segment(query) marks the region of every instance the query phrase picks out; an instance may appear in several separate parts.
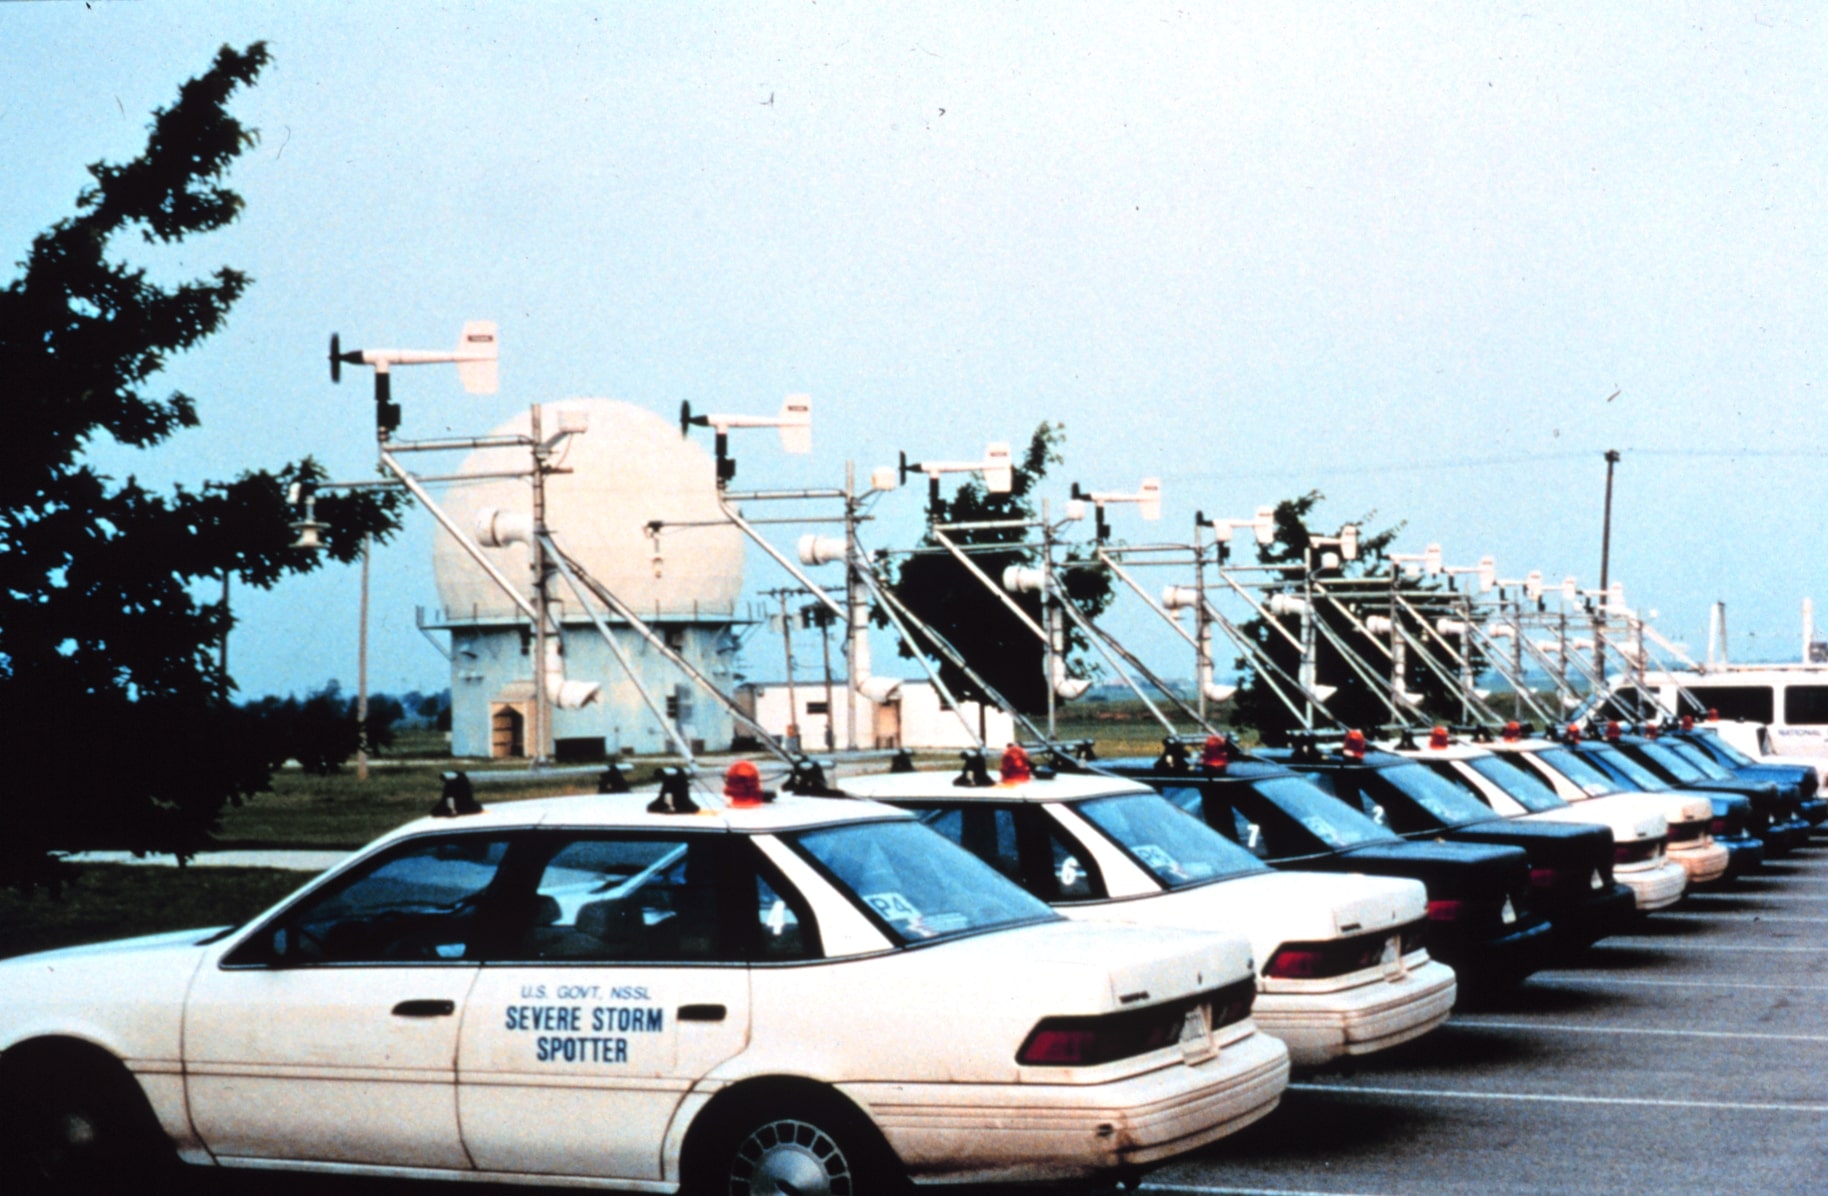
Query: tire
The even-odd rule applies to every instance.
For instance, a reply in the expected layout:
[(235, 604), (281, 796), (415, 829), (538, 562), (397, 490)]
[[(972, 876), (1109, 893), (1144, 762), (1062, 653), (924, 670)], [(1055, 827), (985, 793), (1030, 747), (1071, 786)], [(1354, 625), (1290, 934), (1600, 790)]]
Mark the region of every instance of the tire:
[(811, 1091), (788, 1094), (759, 1093), (741, 1097), (736, 1105), (719, 1113), (686, 1185), (693, 1196), (883, 1196), (908, 1189), (898, 1162), (880, 1135), (859, 1112), (836, 1098)]
[(0, 1060), (0, 1160), (0, 1187), (23, 1196), (92, 1196), (128, 1190), (155, 1191), (168, 1169), (175, 1169), (175, 1155), (163, 1138), (136, 1082), (116, 1060), (87, 1051), (38, 1052), (27, 1058)]

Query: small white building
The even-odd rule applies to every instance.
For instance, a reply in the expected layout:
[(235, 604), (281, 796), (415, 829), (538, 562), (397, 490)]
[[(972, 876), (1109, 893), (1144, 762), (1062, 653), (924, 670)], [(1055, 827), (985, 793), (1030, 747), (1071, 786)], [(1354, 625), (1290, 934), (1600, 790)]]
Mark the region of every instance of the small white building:
[[(967, 749), (974, 746), (956, 714), (946, 708), (931, 681), (870, 676), (864, 683), (876, 700), (859, 693), (854, 698), (857, 722), (856, 747), (863, 748)], [(771, 734), (784, 739), (796, 733), (804, 751), (827, 751), (829, 726), (831, 747), (841, 751), (850, 745), (851, 694), (843, 678), (834, 679), (829, 698), (822, 678), (814, 681), (796, 680), (791, 688), (784, 682), (749, 682), (739, 686), (736, 699), (745, 712)], [(974, 730), (993, 751), (1016, 738), (1013, 719), (1001, 710), (966, 701), (963, 712)]]

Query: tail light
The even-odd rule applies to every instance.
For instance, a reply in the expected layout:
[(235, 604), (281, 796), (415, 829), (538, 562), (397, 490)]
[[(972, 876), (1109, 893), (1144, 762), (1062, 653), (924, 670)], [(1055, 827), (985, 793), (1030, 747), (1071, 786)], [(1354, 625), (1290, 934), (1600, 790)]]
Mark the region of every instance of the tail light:
[(1470, 923), (1494, 918), (1507, 925), (1516, 921), (1526, 912), (1527, 904), (1521, 894), (1504, 896), (1495, 900), (1431, 899), (1427, 905), (1427, 920), (1437, 922)]
[(1248, 1018), (1255, 995), (1255, 977), (1249, 977), (1223, 988), (1189, 998), (1128, 1011), (1100, 1015), (1048, 1017), (1037, 1023), (1017, 1053), (1016, 1062), (1029, 1066), (1092, 1066), (1141, 1055), (1173, 1045), (1182, 1038), (1189, 1011), (1205, 1006), (1214, 1031)]
[(1452, 922), (1461, 920), (1470, 903), (1453, 899), (1432, 899), (1427, 902), (1426, 914), (1427, 920)]
[(1614, 845), (1614, 866), (1629, 865), (1654, 860), (1661, 854), (1665, 840), (1652, 838)]
[[(1695, 841), (1701, 838), (1710, 824), (1701, 820), (1671, 823), (1668, 829), (1668, 838), (1671, 843)], [(1724, 826), (1724, 818), (1715, 821)]]
[(1544, 889), (1551, 889), (1561, 882), (1561, 871), (1551, 867), (1533, 867), (1530, 872), (1530, 883), (1533, 888)]
[(1344, 975), (1376, 966), (1381, 962), (1390, 938), (1399, 936), (1399, 952), (1406, 954), (1422, 946), (1422, 923), (1417, 922), (1400, 928), (1327, 941), (1288, 942), (1278, 948), (1263, 969), (1264, 977), (1284, 979), (1318, 979)]
[(1728, 817), (1721, 816), (1713, 819), (1709, 825), (1710, 833), (1715, 836), (1727, 836), (1731, 834)]

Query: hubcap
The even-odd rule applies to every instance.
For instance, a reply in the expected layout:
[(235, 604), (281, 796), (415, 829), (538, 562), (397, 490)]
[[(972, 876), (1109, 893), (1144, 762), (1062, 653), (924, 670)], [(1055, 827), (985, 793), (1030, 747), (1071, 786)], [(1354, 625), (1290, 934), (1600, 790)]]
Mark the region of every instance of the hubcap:
[(853, 1196), (853, 1177), (850, 1163), (836, 1141), (820, 1128), (808, 1122), (786, 1119), (761, 1125), (744, 1140), (735, 1154), (730, 1179), (730, 1196)]

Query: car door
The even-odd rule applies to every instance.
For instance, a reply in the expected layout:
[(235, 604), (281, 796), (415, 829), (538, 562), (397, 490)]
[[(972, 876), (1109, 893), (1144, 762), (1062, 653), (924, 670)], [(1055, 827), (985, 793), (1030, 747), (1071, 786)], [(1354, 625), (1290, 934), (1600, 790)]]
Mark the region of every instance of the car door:
[(666, 1129), (685, 1095), (699, 1079), (748, 1045), (754, 930), (765, 923), (784, 938), (798, 923), (760, 891), (746, 838), (710, 829), (699, 831), (541, 831), (534, 908), (525, 929), (483, 968), (466, 1008), (458, 1053), (458, 1103), (464, 1143), (480, 1171), (660, 1181)]
[(498, 832), (419, 837), (383, 850), (266, 921), (194, 980), (183, 1019), (186, 1087), (193, 1126), (217, 1156), (469, 1170), (457, 1124), (454, 1064), (461, 1011), (479, 972), (480, 940), (487, 934), (487, 900), (508, 850), (509, 838)]

